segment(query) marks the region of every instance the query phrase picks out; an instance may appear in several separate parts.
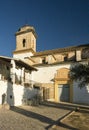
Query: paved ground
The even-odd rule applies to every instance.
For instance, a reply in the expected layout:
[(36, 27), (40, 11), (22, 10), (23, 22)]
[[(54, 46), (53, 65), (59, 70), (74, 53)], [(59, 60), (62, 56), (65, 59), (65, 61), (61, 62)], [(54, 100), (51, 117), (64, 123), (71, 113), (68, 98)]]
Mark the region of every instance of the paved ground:
[(46, 105), (42, 105), (34, 107), (29, 106), (15, 107), (11, 108), (11, 110), (8, 110), (0, 109), (0, 130), (46, 130), (50, 129), (50, 127), (58, 121), (65, 115), (70, 112), (70, 110), (65, 108), (65, 109), (58, 107)]

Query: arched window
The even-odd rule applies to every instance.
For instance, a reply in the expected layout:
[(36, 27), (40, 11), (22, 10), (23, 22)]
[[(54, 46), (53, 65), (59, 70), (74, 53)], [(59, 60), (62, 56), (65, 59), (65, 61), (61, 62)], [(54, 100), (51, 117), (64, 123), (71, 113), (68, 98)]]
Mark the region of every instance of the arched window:
[(23, 39), (23, 47), (27, 46), (26, 45), (26, 39)]

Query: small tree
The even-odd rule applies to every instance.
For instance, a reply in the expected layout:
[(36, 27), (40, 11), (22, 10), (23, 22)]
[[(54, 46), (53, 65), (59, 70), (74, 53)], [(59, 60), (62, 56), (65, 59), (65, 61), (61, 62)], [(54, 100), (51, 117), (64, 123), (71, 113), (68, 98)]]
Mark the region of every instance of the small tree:
[(75, 81), (79, 80), (80, 81), (79, 86), (80, 88), (84, 87), (84, 86), (89, 84), (89, 64), (78, 64), (76, 65), (70, 69), (70, 76), (71, 80), (75, 80)]

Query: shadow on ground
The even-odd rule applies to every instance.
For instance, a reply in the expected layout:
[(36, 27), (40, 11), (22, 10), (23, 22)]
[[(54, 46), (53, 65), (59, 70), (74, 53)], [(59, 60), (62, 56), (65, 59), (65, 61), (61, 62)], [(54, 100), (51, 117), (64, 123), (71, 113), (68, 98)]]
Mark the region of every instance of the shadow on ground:
[[(44, 112), (44, 115), (41, 115), (37, 113), (30, 111), (30, 107), (29, 110), (26, 110), (20, 107), (11, 107), (11, 111), (13, 111), (17, 113), (21, 114), (27, 117), (32, 118), (36, 120), (40, 120), (38, 121), (48, 124), (48, 126), (44, 128), (47, 130), (50, 130), (48, 129), (53, 130), (52, 127), (54, 125), (61, 126), (59, 127), (65, 128), (71, 130), (78, 130), (68, 125), (66, 125), (60, 122), (60, 120), (69, 114), (70, 112), (66, 114), (66, 115), (61, 118), (60, 118), (57, 120), (56, 121), (48, 117), (44, 116), (45, 114)], [(53, 104), (48, 104), (50, 105), (46, 104), (47, 107), (55, 107)], [(70, 110), (72, 109), (64, 108), (62, 109), (66, 109)], [(57, 106), (56, 107), (58, 107), (60, 108), (60, 106)]]
[(79, 129), (72, 127), (63, 123), (59, 122), (60, 123), (56, 125), (60, 127), (60, 129), (61, 130), (61, 127), (63, 129), (64, 128), (66, 130), (79, 130)]
[[(49, 107), (53, 107), (60, 108), (66, 110), (70, 110), (71, 112), (66, 115), (58, 120), (56, 124), (54, 125), (57, 126), (53, 129), (49, 129), (52, 130), (60, 130), (58, 129), (62, 130), (60, 129), (67, 130), (80, 130), (77, 128), (73, 128), (76, 126), (72, 127), (70, 125), (66, 124), (65, 125), (62, 121), (61, 123), (61, 120), (73, 111), (87, 113), (88, 115), (89, 111), (89, 107), (87, 105), (87, 107), (84, 105), (76, 104), (72, 104), (62, 103), (48, 102), (47, 101), (43, 103), (45, 106)], [(77, 109), (78, 107), (79, 109), (80, 110)], [(52, 126), (51, 125), (51, 127), (52, 127)], [(57, 129), (57, 127), (58, 127), (58, 128)]]
[(34, 112), (30, 111), (30, 107), (29, 110), (29, 111), (19, 107), (11, 107), (11, 110), (17, 113), (21, 114), (30, 118), (36, 119), (40, 121), (41, 122), (51, 124), (55, 123), (53, 122), (55, 121), (47, 117)]
[[(46, 127), (46, 130), (56, 130), (57, 127), (59, 127), (59, 129), (57, 129), (57, 130), (61, 129), (60, 130), (64, 128), (66, 130), (79, 130), (71, 126), (65, 124), (60, 121), (66, 116), (72, 112), (70, 112), (64, 116), (56, 121), (55, 120), (54, 124), (50, 124), (50, 125)], [(55, 126), (54, 128), (52, 127)]]

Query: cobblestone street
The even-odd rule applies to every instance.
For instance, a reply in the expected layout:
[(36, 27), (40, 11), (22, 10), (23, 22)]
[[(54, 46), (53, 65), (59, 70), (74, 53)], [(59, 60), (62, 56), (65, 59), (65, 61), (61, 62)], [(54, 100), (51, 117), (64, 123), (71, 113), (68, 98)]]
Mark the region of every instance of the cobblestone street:
[(71, 111), (69, 110), (59, 108), (46, 106), (42, 105), (39, 106), (34, 107), (30, 106), (26, 106), (16, 107), (12, 107), (11, 110), (8, 110), (0, 109), (0, 130), (48, 130), (52, 124), (53, 124), (63, 116)]

